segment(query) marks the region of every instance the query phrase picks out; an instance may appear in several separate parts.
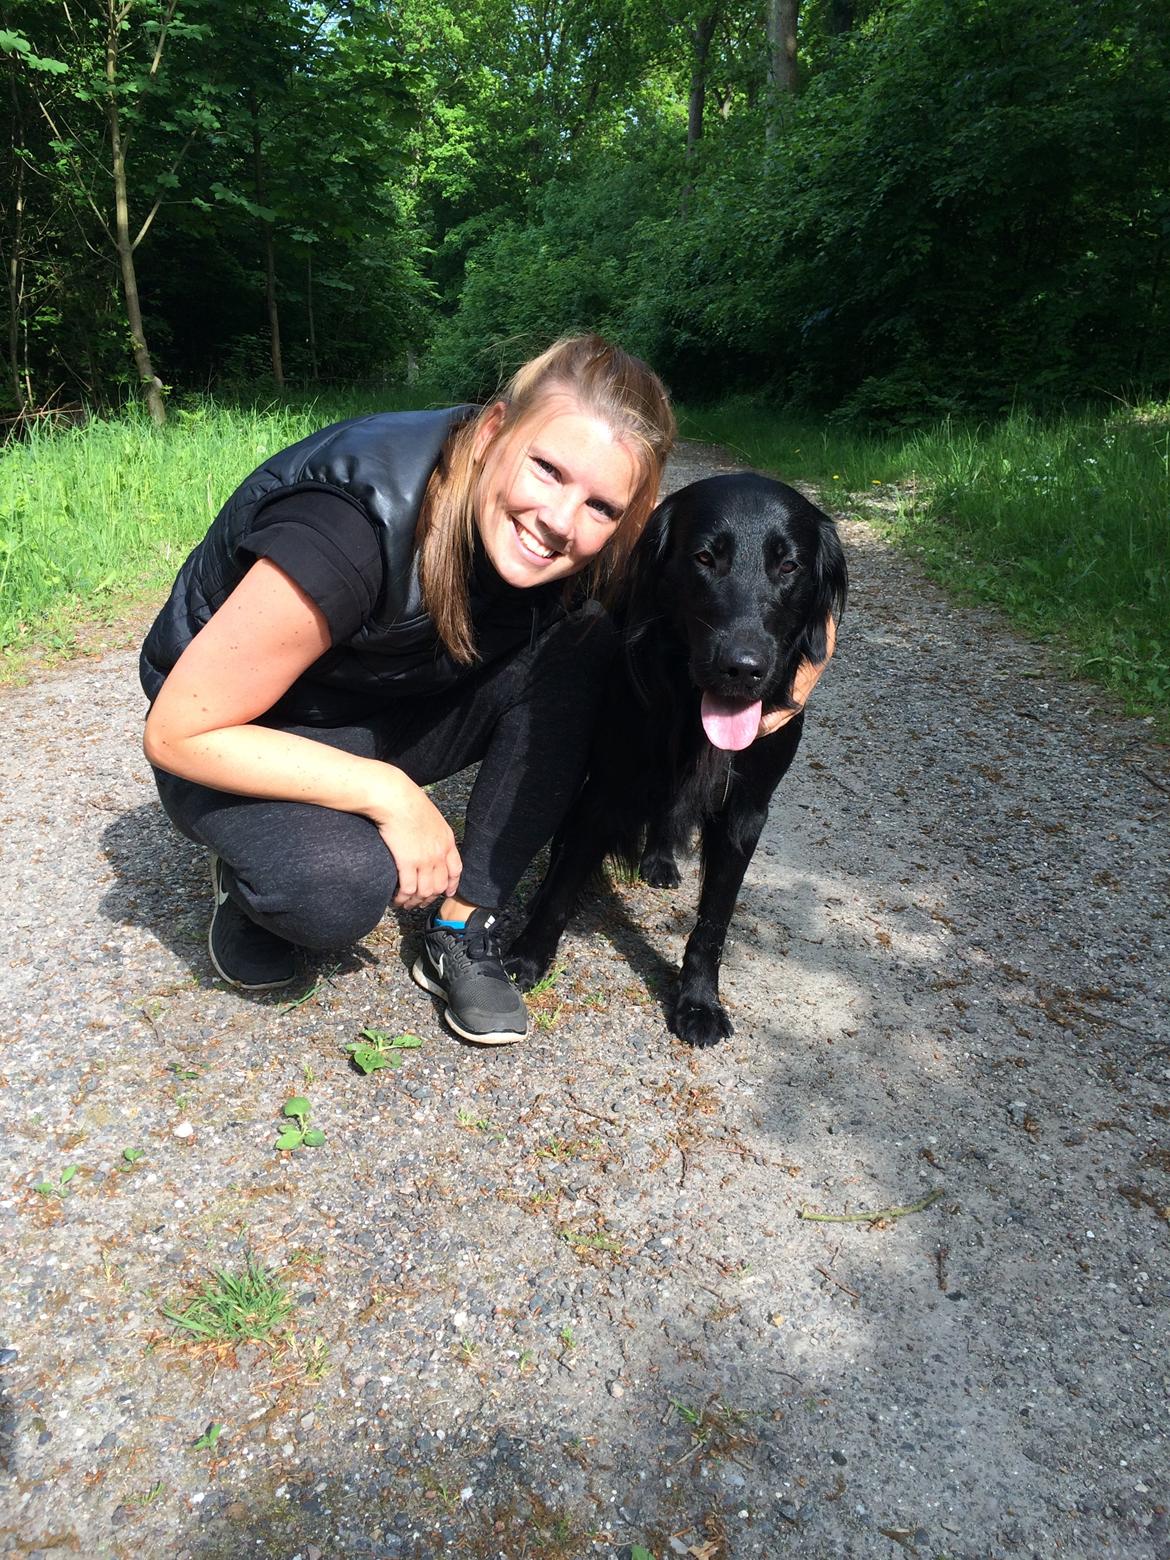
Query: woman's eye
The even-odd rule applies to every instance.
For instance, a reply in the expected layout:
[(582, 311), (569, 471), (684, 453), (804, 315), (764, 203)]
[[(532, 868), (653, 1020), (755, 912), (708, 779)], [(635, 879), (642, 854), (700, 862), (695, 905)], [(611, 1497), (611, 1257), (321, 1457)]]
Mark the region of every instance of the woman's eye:
[(543, 472), (554, 477), (558, 476), (557, 468), (550, 462), (538, 456), (533, 456), (532, 458), (537, 467)]
[(588, 505), (599, 517), (610, 522), (615, 522), (618, 518), (617, 513), (609, 504), (601, 500), (591, 500)]

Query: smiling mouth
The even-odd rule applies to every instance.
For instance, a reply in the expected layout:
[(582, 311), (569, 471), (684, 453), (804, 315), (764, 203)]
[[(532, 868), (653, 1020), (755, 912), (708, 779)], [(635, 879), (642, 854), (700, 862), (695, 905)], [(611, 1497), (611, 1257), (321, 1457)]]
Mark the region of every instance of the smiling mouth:
[(547, 561), (561, 555), (543, 542), (514, 517), (510, 517), (518, 542), (525, 552), (533, 557), (542, 561)]

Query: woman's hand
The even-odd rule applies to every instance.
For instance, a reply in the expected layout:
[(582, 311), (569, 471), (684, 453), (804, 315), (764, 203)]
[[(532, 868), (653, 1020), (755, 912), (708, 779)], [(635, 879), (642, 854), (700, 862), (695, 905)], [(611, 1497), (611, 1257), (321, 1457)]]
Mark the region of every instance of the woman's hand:
[(400, 908), (418, 908), (435, 900), (454, 896), (459, 882), (462, 864), (453, 833), (445, 818), (422, 789), (400, 770), (385, 766), (392, 779), (387, 782), (385, 803), (380, 802), (368, 812), (396, 863), (398, 887), (393, 903)]
[(816, 684), (834, 653), (836, 641), (836, 625), (831, 615), (826, 621), (826, 654), (823, 661), (815, 663), (807, 659), (802, 660), (794, 677), (792, 695), (796, 708), (764, 711), (756, 738), (771, 735), (801, 713)]

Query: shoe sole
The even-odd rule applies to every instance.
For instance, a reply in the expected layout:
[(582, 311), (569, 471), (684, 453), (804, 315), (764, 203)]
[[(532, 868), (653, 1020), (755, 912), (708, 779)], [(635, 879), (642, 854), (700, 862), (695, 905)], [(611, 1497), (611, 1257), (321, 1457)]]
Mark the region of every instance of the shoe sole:
[(295, 983), (298, 978), (297, 973), (278, 981), (253, 984), (245, 983), (230, 975), (220, 966), (212, 944), (212, 934), (216, 916), (220, 907), (220, 888), (216, 871), (217, 858), (212, 854), (210, 872), (213, 894), (213, 913), (207, 935), (207, 945), (209, 957), (214, 969), (221, 979), (235, 989), (252, 992), (262, 992), (283, 989)]
[[(513, 1031), (473, 1032), (462, 1027), (452, 1014), (450, 1007), (445, 1006), (444, 1020), (456, 1034), (471, 1043), (494, 1046), (517, 1043), (527, 1037), (527, 1028), (521, 1032)], [(447, 995), (446, 990), (428, 976), (420, 957), (411, 969), (412, 979), (427, 992), (446, 1001)]]

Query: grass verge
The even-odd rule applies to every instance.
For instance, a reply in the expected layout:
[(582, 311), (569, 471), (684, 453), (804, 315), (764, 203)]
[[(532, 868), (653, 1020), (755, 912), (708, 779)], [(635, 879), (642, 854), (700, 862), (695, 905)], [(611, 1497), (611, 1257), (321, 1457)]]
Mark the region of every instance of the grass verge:
[(202, 536), (230, 491), (266, 457), (317, 428), (344, 417), (409, 404), (429, 404), (432, 398), (420, 391), (418, 396), (339, 394), (318, 397), (292, 396), (262, 404), (197, 401), (172, 407), (167, 426), (157, 430), (142, 410), (130, 409), (117, 418), (59, 431), (32, 431), (27, 440), (0, 449), (0, 654), (7, 675), (20, 674), (30, 658), (76, 654), (96, 627), (158, 608), (185, 556)]

